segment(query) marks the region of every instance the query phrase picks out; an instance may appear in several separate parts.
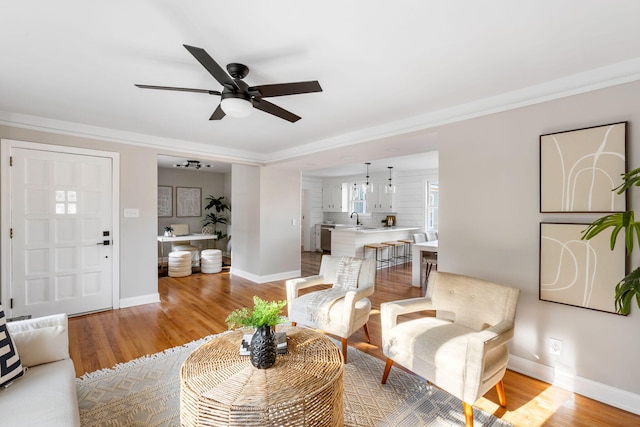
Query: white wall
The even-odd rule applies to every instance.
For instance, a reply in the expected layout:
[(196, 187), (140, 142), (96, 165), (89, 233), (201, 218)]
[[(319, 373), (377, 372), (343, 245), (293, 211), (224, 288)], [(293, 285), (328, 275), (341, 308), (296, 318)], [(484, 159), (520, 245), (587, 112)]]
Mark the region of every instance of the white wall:
[(260, 203), (261, 213), (260, 217), (262, 242), (261, 249), (261, 275), (273, 281), (276, 277), (283, 278), (290, 278), (300, 275), (301, 251), (300, 225), (301, 211), (301, 173), (293, 172), (266, 167), (261, 169), (261, 194)]
[[(259, 266), (261, 238), (260, 231), (260, 217), (261, 213), (260, 204), (260, 167), (233, 164), (232, 169), (232, 198), (234, 202), (231, 213), (233, 228), (232, 261), (232, 273), (242, 275), (244, 271), (246, 276)], [(259, 270), (254, 275), (259, 276)]]
[(300, 213), (301, 209), (300, 202), (301, 180), (300, 173), (285, 171), (269, 168), (240, 165), (232, 165), (232, 179), (233, 183), (232, 196), (234, 203), (232, 212), (233, 232), (232, 273), (258, 283), (300, 276)]
[[(546, 375), (565, 386), (628, 410), (640, 408), (640, 370), (636, 367), (640, 356), (639, 322), (640, 312), (636, 306), (628, 317), (538, 300), (539, 226), (540, 221), (589, 222), (600, 215), (539, 214), (539, 135), (549, 133), (628, 120), (628, 163), (631, 168), (640, 167), (640, 134), (634, 131), (635, 124), (640, 123), (640, 83), (636, 82), (445, 126), (438, 128), (440, 161), (439, 183), (441, 188), (438, 269), (477, 276), (516, 287), (521, 290), (514, 337), (512, 344), (512, 366), (538, 377)], [(563, 341), (563, 355), (559, 357), (549, 355), (549, 336)], [(634, 188), (631, 203), (632, 208), (639, 209), (638, 190)], [(637, 252), (633, 266), (638, 266)]]

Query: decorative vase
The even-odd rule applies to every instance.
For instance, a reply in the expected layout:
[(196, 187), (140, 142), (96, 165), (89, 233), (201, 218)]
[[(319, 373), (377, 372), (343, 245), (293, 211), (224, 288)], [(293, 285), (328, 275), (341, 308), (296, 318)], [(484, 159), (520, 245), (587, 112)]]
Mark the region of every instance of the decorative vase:
[(259, 369), (266, 369), (272, 366), (276, 362), (277, 345), (274, 332), (270, 326), (263, 326), (258, 327), (252, 338), (250, 349), (250, 358), (253, 365), (254, 366)]

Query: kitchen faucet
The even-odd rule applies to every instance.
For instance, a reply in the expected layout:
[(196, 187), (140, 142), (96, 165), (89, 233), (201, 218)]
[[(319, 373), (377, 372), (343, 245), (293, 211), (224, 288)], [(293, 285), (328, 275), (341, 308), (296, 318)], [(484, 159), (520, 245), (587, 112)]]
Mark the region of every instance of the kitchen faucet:
[(356, 226), (361, 225), (360, 221), (359, 220), (359, 216), (357, 212), (352, 212), (350, 216), (350, 218), (353, 218), (354, 213), (356, 216)]

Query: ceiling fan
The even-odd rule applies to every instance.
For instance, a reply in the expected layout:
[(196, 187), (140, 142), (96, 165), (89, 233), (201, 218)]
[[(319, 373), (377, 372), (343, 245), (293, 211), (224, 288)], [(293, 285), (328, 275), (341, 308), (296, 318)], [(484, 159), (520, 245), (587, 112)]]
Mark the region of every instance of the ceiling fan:
[(221, 102), (208, 120), (220, 120), (227, 115), (234, 117), (247, 117), (254, 108), (258, 109), (293, 123), (302, 118), (293, 113), (263, 99), (264, 98), (308, 93), (321, 92), (322, 89), (318, 81), (312, 81), (250, 86), (242, 80), (248, 75), (249, 69), (246, 65), (238, 63), (231, 63), (227, 65), (227, 74), (204, 49), (187, 45), (183, 45), (201, 64), (223, 87), (222, 92), (213, 90), (135, 84), (138, 88), (204, 93), (221, 97)]

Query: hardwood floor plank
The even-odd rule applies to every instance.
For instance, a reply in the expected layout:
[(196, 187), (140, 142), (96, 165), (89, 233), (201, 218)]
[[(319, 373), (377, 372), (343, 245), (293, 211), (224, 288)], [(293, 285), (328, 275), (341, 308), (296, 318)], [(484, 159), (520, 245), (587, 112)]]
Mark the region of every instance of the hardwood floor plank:
[[(160, 351), (226, 330), (225, 318), (232, 310), (244, 306), (252, 306), (254, 294), (266, 300), (286, 299), (284, 281), (259, 284), (234, 276), (225, 270), (217, 274), (195, 274), (182, 278), (161, 277), (157, 280), (161, 303), (151, 304), (69, 318), (70, 350), (77, 376)], [(625, 426), (640, 425), (640, 417), (509, 370), (504, 379), (507, 408), (500, 408), (495, 388), (473, 405), (517, 426), (535, 427), (544, 426), (574, 427), (579, 426)], [(381, 349), (380, 304), (384, 302), (421, 296), (420, 288), (411, 287), (411, 267), (407, 265), (381, 270), (376, 277), (376, 292), (371, 296), (372, 310), (369, 325), (371, 344), (367, 343), (362, 328), (349, 338), (348, 344), (379, 359), (385, 360)], [(301, 270), (303, 276), (316, 275), (319, 269), (321, 253), (305, 252), (302, 256)], [(433, 313), (426, 312), (406, 317), (413, 318)]]

